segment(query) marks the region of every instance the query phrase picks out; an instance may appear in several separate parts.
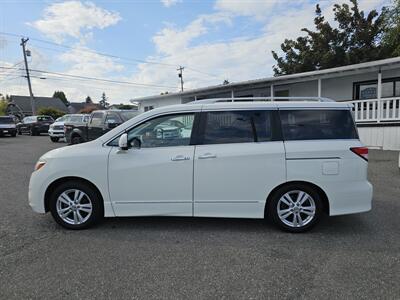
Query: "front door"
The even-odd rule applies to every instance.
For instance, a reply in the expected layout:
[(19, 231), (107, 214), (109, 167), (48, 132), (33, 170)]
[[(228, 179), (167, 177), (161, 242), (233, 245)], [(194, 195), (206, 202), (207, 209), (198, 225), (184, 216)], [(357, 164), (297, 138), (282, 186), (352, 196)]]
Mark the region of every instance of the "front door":
[(111, 199), (116, 216), (152, 216), (156, 215), (175, 216), (192, 216), (193, 192), (193, 166), (194, 148), (191, 144), (191, 134), (194, 121), (194, 114), (177, 114), (159, 117), (147, 121), (128, 131), (128, 142), (132, 143), (135, 138), (141, 142), (141, 147), (123, 151), (116, 147), (112, 149), (109, 158), (109, 186)]
[(196, 146), (196, 151), (194, 167), (194, 216), (217, 217), (263, 218), (264, 214), (264, 209), (267, 196), (272, 189), (285, 181), (285, 154), (283, 142), (279, 137), (280, 133), (275, 130), (277, 111), (260, 111), (253, 111), (202, 112), (201, 122), (200, 145)]
[(91, 118), (91, 119), (88, 125), (88, 139), (89, 141), (97, 139), (99, 137), (104, 134), (103, 130), (104, 126), (104, 113), (102, 112), (93, 112)]

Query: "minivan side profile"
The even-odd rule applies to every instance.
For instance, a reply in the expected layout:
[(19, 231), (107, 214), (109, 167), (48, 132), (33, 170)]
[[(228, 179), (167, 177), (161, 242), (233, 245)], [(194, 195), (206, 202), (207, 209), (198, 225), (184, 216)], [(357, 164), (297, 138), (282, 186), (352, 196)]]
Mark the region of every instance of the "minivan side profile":
[(124, 216), (181, 216), (237, 218), (269, 218), (282, 229), (292, 232), (303, 232), (313, 227), (324, 213), (332, 216), (370, 211), (372, 199), (372, 185), (367, 181), (368, 150), (360, 143), (349, 104), (332, 102), (309, 101), (263, 102), (219, 102), (199, 101), (195, 103), (162, 107), (139, 115), (91, 142), (50, 151), (40, 158), (31, 177), (29, 188), (29, 201), (34, 211), (41, 213), (51, 212), (56, 222), (69, 229), (82, 229), (93, 225), (103, 217)]

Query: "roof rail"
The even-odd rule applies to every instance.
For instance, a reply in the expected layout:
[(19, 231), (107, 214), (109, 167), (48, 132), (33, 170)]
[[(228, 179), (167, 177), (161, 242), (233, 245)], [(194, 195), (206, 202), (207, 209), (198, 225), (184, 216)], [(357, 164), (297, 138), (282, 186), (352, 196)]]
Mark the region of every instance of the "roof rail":
[(188, 104), (198, 103), (203, 104), (209, 104), (221, 102), (231, 102), (252, 101), (260, 102), (267, 101), (295, 101), (293, 102), (302, 101), (331, 102), (335, 102), (335, 101), (329, 98), (321, 97), (235, 97), (233, 98), (216, 98), (199, 100), (188, 102)]

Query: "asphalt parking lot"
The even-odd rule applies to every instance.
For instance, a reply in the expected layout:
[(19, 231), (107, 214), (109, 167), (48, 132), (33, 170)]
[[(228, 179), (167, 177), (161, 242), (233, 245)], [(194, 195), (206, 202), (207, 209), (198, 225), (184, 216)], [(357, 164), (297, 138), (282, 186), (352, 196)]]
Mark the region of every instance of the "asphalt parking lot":
[(311, 232), (304, 234), (290, 234), (281, 232), (271, 225), (260, 220), (170, 218), (129, 218), (107, 219), (100, 226), (84, 231), (68, 231), (55, 224), (50, 215), (38, 215), (30, 209), (27, 199), (29, 176), (37, 159), (48, 150), (66, 145), (62, 143), (53, 144), (47, 136), (35, 137), (19, 136), (15, 138), (0, 138), (0, 299), (44, 298), (49, 299), (75, 298), (83, 299), (106, 298), (126, 299), (149, 298), (161, 299), (206, 298), (285, 298), (289, 299), (308, 298), (332, 298), (343, 299), (369, 298), (400, 299), (400, 175), (397, 165), (398, 152), (370, 151), (369, 177), (374, 186), (373, 211), (364, 214), (326, 218)]

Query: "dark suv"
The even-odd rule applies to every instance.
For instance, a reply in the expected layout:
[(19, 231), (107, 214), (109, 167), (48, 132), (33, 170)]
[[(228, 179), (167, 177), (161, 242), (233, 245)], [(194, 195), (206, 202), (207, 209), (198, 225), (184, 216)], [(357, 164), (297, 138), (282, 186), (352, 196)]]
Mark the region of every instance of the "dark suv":
[(28, 133), (32, 136), (40, 135), (42, 133), (48, 133), (49, 127), (53, 122), (54, 124), (54, 120), (51, 116), (43, 115), (37, 115), (39, 116), (35, 116), (25, 117), (21, 122), (17, 124), (17, 128), (18, 134)]
[(13, 116), (0, 116), (0, 136), (7, 135), (11, 135), (9, 136), (15, 137), (17, 132), (16, 127), (15, 121)]

